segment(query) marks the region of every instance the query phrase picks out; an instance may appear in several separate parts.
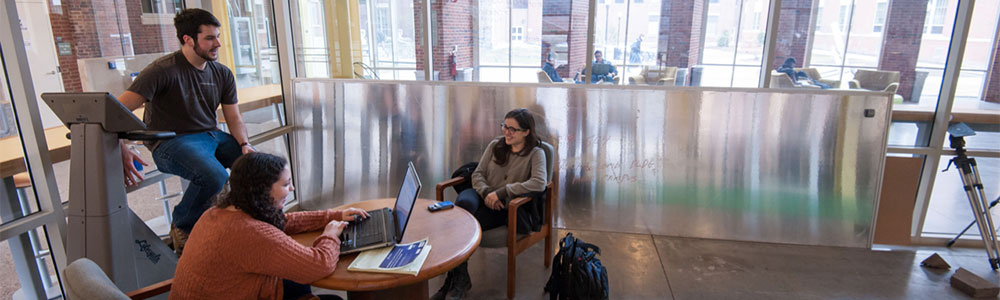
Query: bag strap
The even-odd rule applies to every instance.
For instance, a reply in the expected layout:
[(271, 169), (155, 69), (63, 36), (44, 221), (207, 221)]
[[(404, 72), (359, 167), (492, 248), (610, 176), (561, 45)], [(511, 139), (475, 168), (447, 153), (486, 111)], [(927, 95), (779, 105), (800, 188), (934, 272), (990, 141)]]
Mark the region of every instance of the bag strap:
[(550, 300), (557, 300), (561, 294), (565, 299), (565, 295), (568, 291), (564, 290), (564, 283), (566, 282), (569, 274), (564, 273), (572, 260), (571, 258), (574, 251), (575, 238), (572, 237), (572, 233), (568, 233), (567, 236), (560, 240), (560, 249), (553, 258), (552, 272), (548, 281), (545, 286), (544, 290), (549, 293)]

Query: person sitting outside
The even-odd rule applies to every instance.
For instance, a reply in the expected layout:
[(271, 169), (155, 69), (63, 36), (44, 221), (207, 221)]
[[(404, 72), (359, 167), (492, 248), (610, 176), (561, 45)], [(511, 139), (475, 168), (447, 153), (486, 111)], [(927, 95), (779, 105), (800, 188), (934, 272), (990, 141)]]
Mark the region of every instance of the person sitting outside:
[(543, 70), (549, 77), (552, 82), (563, 82), (563, 79), (559, 75), (555, 67), (557, 55), (552, 47), (548, 45), (545, 57), (545, 61), (542, 68)]
[[(592, 64), (591, 69), (592, 72), (591, 77), (591, 83), (598, 83), (605, 82), (614, 83), (614, 79), (618, 73), (616, 67), (603, 58), (603, 54), (599, 49), (593, 53), (595, 60)], [(585, 69), (577, 73), (574, 79), (576, 83), (583, 83), (582, 79), (581, 79), (586, 70)]]
[(833, 87), (825, 83), (819, 81), (810, 77), (809, 75), (802, 71), (797, 71), (794, 69), (796, 62), (795, 58), (788, 57), (785, 61), (782, 66), (776, 69), (777, 72), (783, 73), (787, 75), (795, 84), (800, 85), (811, 85), (820, 87), (822, 89), (829, 89)]
[[(538, 193), (545, 190), (547, 174), (545, 152), (539, 145), (539, 141), (535, 134), (534, 118), (527, 109), (519, 108), (507, 113), (501, 127), (503, 136), (495, 138), (487, 147), (471, 177), (472, 188), (463, 190), (457, 197), (456, 204), (474, 215), (483, 231), (507, 225), (507, 214), (506, 203), (510, 200), (526, 194)], [(471, 286), (471, 279), (469, 275), (467, 261), (447, 273), (445, 284), (430, 299), (462, 299)]]
[[(295, 299), (310, 294), (309, 286), (304, 284), (324, 278), (334, 271), (339, 257), (340, 241), (338, 236), (346, 225), (357, 217), (366, 218), (368, 213), (358, 208), (302, 212), (283, 213), (284, 200), (294, 190), (287, 161), (283, 158), (265, 153), (253, 152), (242, 156), (234, 162), (230, 179), (231, 191), (220, 196), (213, 207), (204, 212), (190, 234), (184, 255), (179, 259), (169, 299)], [(302, 246), (288, 235), (323, 229), (311, 246)]]

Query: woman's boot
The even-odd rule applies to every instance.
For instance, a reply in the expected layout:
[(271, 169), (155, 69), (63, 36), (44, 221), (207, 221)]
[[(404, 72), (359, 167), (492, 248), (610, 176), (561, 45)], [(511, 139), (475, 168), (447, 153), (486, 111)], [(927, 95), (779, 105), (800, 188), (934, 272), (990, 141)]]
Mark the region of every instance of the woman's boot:
[(467, 293), (472, 287), (470, 275), (469, 276), (467, 262), (464, 262), (453, 270), (454, 274), (452, 274), (453, 279), (451, 282), (451, 289), (448, 291), (446, 299), (451, 300), (457, 300), (464, 299)]

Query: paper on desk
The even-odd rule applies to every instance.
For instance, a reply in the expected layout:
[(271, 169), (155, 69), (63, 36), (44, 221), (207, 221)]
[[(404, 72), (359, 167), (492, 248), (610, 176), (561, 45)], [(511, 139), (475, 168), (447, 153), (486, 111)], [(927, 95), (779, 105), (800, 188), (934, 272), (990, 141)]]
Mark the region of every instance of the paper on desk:
[(419, 241), (407, 244), (401, 244), (390, 247), (386, 247), (365, 251), (359, 254), (349, 266), (348, 270), (353, 271), (385, 273), (417, 275), (431, 249), (431, 245), (427, 244), (426, 238)]

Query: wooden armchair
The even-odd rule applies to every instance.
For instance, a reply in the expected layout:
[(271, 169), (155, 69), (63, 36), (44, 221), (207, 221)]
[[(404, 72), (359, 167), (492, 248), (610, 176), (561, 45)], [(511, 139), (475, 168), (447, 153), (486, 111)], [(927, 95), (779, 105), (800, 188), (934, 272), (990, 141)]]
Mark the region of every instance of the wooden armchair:
[(849, 82), (849, 87), (852, 89), (862, 89), (874, 91), (888, 92), (893, 94), (897, 91), (900, 79), (900, 73), (896, 71), (884, 71), (858, 70), (855, 74), (854, 79)]
[[(530, 201), (530, 197), (521, 197), (510, 200), (507, 205), (508, 215), (507, 225), (483, 232), (480, 246), (490, 248), (508, 247), (507, 278), (507, 299), (513, 299), (515, 294), (516, 256), (544, 238), (544, 264), (546, 268), (550, 267), (553, 254), (553, 240), (552, 217), (558, 193), (555, 183), (558, 177), (554, 174), (556, 169), (555, 149), (552, 145), (541, 141), (539, 146), (544, 150), (546, 156), (548, 180), (544, 200), (543, 224), (540, 231), (527, 234), (517, 234), (517, 209)], [(456, 177), (436, 185), (436, 201), (444, 201), (444, 189), (461, 183), (468, 179)]]

